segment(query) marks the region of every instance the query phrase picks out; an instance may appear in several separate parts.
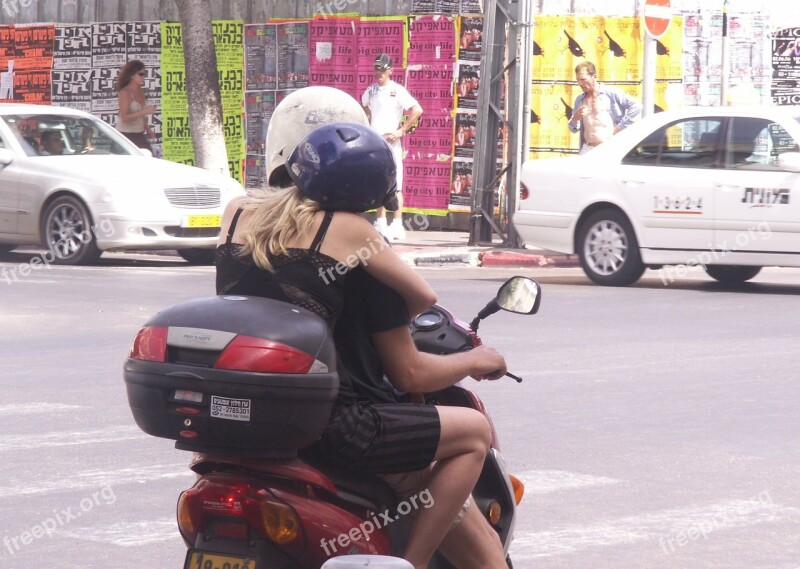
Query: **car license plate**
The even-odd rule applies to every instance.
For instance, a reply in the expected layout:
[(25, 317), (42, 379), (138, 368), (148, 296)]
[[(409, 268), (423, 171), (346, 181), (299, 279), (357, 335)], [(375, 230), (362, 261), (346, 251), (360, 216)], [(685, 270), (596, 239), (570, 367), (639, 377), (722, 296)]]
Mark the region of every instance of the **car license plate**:
[(256, 562), (254, 559), (240, 556), (211, 553), (195, 550), (190, 550), (188, 557), (188, 562), (185, 569), (256, 569)]
[(221, 215), (217, 214), (211, 214), (209, 215), (190, 215), (185, 217), (181, 226), (187, 228), (206, 228), (221, 227)]

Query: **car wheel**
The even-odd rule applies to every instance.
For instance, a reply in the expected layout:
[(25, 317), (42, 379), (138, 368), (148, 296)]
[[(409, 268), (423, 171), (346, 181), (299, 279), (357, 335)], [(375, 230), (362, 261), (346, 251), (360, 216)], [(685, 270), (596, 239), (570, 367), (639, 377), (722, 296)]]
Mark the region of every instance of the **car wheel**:
[(626, 286), (638, 281), (646, 268), (641, 260), (637, 239), (626, 216), (617, 210), (611, 209), (604, 209), (593, 213), (584, 221), (579, 232), (578, 244), (581, 266), (588, 277), (597, 284), (608, 286)]
[(190, 248), (188, 249), (182, 249), (178, 250), (178, 253), (183, 259), (192, 264), (201, 265), (213, 265), (215, 258), (215, 249)]
[(705, 269), (708, 275), (723, 284), (734, 285), (743, 283), (753, 278), (761, 271), (762, 267), (750, 266), (716, 265), (707, 265)]
[(77, 198), (70, 196), (56, 198), (48, 207), (45, 214), (43, 226), (43, 242), (48, 251), (53, 253), (53, 263), (67, 265), (90, 264), (96, 261), (102, 253), (96, 246), (96, 238), (92, 230), (91, 218), (84, 204)]

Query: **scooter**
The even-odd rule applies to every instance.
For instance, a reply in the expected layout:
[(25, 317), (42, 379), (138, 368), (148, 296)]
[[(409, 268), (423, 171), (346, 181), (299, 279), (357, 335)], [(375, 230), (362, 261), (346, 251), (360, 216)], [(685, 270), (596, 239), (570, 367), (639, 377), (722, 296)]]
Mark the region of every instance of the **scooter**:
[[(176, 448), (198, 453), (192, 467), (199, 479), (179, 496), (177, 507), (178, 528), (188, 548), (183, 569), (318, 569), (331, 558), (344, 555), (400, 556), (406, 544), (414, 510), (433, 505), (424, 490), (399, 503), (390, 487), (375, 475), (298, 458), (298, 450), (311, 444), (324, 431), (338, 388), (334, 344), (325, 322), (299, 307), (270, 299), (239, 296), (220, 296), (187, 301), (160, 312), (139, 331), (124, 369), (129, 402), (136, 423), (149, 435), (174, 439)], [(419, 350), (442, 355), (468, 350), (482, 343), (476, 333), (481, 320), (500, 310), (535, 315), (541, 302), (541, 288), (534, 280), (515, 276), (501, 286), (497, 295), (468, 326), (438, 304), (415, 318), (410, 327)], [(475, 504), (499, 535), (507, 555), (513, 537), (515, 512), (525, 490), (522, 482), (508, 474), (493, 427), (493, 444), (473, 493)], [(479, 397), (461, 385), (424, 395), (430, 404), (467, 406), (481, 411), (492, 422)], [(448, 561), (438, 553), (429, 567), (452, 568)]]

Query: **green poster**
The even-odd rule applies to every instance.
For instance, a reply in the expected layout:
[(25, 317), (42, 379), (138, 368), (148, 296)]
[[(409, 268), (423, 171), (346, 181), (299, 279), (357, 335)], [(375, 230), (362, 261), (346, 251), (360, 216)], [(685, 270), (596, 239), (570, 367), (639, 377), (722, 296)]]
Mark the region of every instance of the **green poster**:
[[(243, 164), (245, 156), (244, 119), (244, 82), (243, 21), (214, 21), (212, 24), (223, 111), (223, 122), (228, 162), (231, 176), (243, 183)], [(184, 59), (180, 24), (163, 22), (161, 26), (162, 36), (162, 50), (161, 59), (163, 155), (164, 159), (187, 164), (194, 164), (194, 154), (189, 123)]]

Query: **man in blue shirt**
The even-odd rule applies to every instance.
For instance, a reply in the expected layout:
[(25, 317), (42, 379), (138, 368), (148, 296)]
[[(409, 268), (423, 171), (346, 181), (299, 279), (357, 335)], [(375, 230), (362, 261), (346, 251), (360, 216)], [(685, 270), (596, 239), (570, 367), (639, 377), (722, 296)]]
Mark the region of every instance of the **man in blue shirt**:
[(571, 132), (581, 132), (580, 155), (600, 144), (631, 124), (638, 118), (642, 110), (641, 104), (622, 90), (597, 82), (595, 64), (584, 60), (575, 67), (576, 79), (583, 92), (577, 96), (568, 126)]

